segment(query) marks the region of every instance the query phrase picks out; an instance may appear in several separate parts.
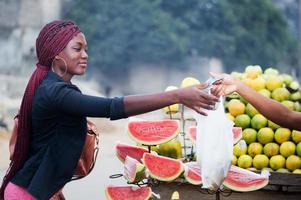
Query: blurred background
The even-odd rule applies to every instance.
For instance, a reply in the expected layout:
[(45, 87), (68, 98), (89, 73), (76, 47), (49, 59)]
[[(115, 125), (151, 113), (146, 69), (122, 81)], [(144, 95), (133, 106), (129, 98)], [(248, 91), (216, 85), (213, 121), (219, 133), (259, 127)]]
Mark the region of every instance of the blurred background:
[[(75, 80), (85, 93), (112, 97), (114, 96), (162, 91), (169, 85), (179, 86), (183, 77), (192, 76), (202, 81), (207, 80), (209, 71), (224, 72), (243, 71), (247, 65), (259, 65), (264, 69), (271, 67), (278, 68), (281, 72), (291, 74), (298, 80), (301, 68), (301, 25), (301, 0), (295, 0), (188, 0), (127, 0), (19, 0), (0, 0), (0, 116), (1, 132), (9, 132), (12, 125), (12, 117), (19, 107), (23, 93), (29, 77), (35, 66), (36, 61), (35, 46), (35, 40), (42, 27), (47, 23), (56, 19), (70, 19), (75, 21), (84, 33), (88, 42), (89, 63), (86, 75)], [(8, 134), (0, 134), (0, 169), (3, 175), (8, 162), (6, 154)], [(115, 122), (101, 121), (108, 124), (106, 131), (111, 132), (123, 130), (125, 121)], [(115, 138), (124, 137), (116, 134)], [(116, 139), (109, 138), (109, 142)]]

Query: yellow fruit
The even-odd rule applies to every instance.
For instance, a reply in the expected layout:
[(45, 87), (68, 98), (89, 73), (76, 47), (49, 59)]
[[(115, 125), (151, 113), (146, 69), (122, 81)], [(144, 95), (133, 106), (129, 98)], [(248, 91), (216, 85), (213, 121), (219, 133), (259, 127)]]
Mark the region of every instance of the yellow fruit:
[(181, 84), (181, 86), (182, 88), (187, 87), (201, 83), (199, 82), (200, 81), (195, 78), (191, 77), (190, 77), (186, 77), (185, 80), (184, 78)]
[(301, 142), (299, 142), (296, 147), (296, 153), (300, 158), (301, 156)]
[(254, 106), (252, 106), (249, 102), (246, 107), (246, 111), (245, 109), (246, 114), (250, 116), (251, 118), (257, 114), (259, 114), (259, 113)]
[(180, 200), (179, 193), (178, 191), (174, 191), (171, 197), (171, 200)]
[(260, 143), (251, 143), (248, 148), (248, 154), (252, 157), (256, 156), (257, 155), (262, 153), (263, 147)]
[(281, 155), (274, 155), (276, 156), (272, 156), (270, 159), (270, 160), (269, 164), (270, 166), (273, 170), (277, 170), (281, 168), (285, 167), (285, 162), (286, 162), (285, 158)]
[(271, 75), (278, 75), (279, 73), (277, 69), (270, 67), (271, 68), (267, 68), (264, 72), (264, 74)]
[(280, 126), (269, 120), (268, 121), (268, 127), (272, 128), (274, 130), (278, 129), (279, 127), (280, 129)]
[(256, 169), (260, 170), (264, 168), (264, 167), (268, 167), (269, 163), (269, 159), (266, 155), (262, 155), (262, 154), (260, 155), (256, 155), (253, 159), (253, 165)]
[(232, 121), (236, 120), (234, 119), (236, 118), (229, 113), (226, 113), (226, 115), (228, 118), (229, 119)]
[(290, 95), (289, 91), (285, 88), (275, 88), (277, 89), (273, 90), (271, 97), (275, 100), (281, 102), (289, 99)]
[(274, 132), (271, 128), (267, 127), (263, 127), (265, 128), (261, 128), (258, 132), (257, 136), (257, 140), (262, 144), (264, 145), (265, 144), (272, 142), (274, 138)]
[(301, 169), (297, 169), (292, 172), (296, 174), (301, 174)]
[(289, 141), (282, 143), (280, 146), (280, 154), (285, 157), (287, 158), (288, 157), (291, 155), (294, 155), (296, 149), (296, 145), (292, 142), (290, 141)]
[(256, 114), (251, 120), (251, 124), (252, 128), (259, 130), (260, 129), (264, 127), (266, 127), (267, 123), (267, 119), (262, 115), (260, 114)]
[(265, 88), (266, 81), (262, 77), (258, 77), (251, 82), (251, 86), (254, 90), (259, 91)]
[(276, 142), (280, 144), (282, 144), (284, 142), (289, 141), (291, 136), (291, 132), (290, 129), (286, 128), (278, 128), (275, 132), (275, 133), (274, 137)]
[(247, 144), (250, 144), (256, 141), (257, 135), (257, 131), (255, 129), (249, 128), (247, 128), (243, 130), (243, 137), (242, 135), (243, 140), (245, 140)]
[(273, 75), (269, 75), (266, 80), (266, 81), (265, 85), (268, 90), (272, 91), (278, 88), (281, 88), (283, 85), (283, 78), (280, 76)]
[(245, 128), (249, 127), (251, 120), (249, 116), (245, 114), (240, 114), (242, 115), (238, 115), (235, 119), (234, 122), (236, 127), (240, 127)]
[(301, 142), (301, 131), (293, 130), (292, 133), (292, 139), (296, 144), (300, 142)]
[(285, 84), (288, 85), (293, 81), (293, 77), (291, 75), (285, 74), (283, 74), (281, 75), (283, 79)]
[(286, 160), (286, 168), (291, 171), (293, 171), (300, 168), (301, 166), (301, 158), (295, 155), (290, 155)]
[(247, 153), (247, 146), (245, 142), (245, 141), (242, 140), (240, 141), (236, 144), (234, 145), (233, 150), (233, 154), (237, 157), (241, 157), (239, 156), (243, 155)]
[[(171, 113), (177, 113), (179, 110), (179, 104), (174, 104), (163, 108), (164, 112), (168, 114)], [(168, 86), (165, 90), (165, 91), (169, 91), (179, 89), (175, 86)]]
[(181, 159), (182, 157), (182, 149), (181, 142), (177, 139), (176, 138), (170, 141), (159, 145), (159, 147), (158, 151), (159, 155), (161, 155), (177, 159)]
[(274, 170), (270, 168), (266, 167), (261, 170), (266, 170), (270, 172), (273, 172)]
[(239, 115), (244, 114), (245, 110), (245, 104), (244, 104), (237, 99), (231, 99), (228, 104), (228, 109), (231, 115), (235, 117)]
[(281, 168), (277, 170), (276, 171), (276, 172), (283, 173), (289, 173), (291, 172), (287, 169), (285, 168)]
[(262, 70), (260, 66), (258, 65), (253, 65), (255, 66), (250, 65), (245, 68), (245, 72), (247, 77), (253, 79), (257, 78), (258, 76), (262, 74)]
[(271, 92), (270, 91), (266, 89), (262, 89), (262, 90), (257, 91), (264, 96), (270, 98), (271, 96)]
[(238, 166), (242, 168), (246, 168), (244, 169), (251, 167), (252, 165), (252, 157), (248, 155), (243, 155), (239, 157), (238, 160)]
[(278, 144), (276, 143), (269, 143), (265, 145), (263, 149), (264, 154), (269, 157), (271, 157), (275, 155), (278, 155), (279, 153), (279, 148), (280, 148)]
[(234, 154), (232, 160), (232, 165), (236, 165), (237, 164), (237, 160), (238, 160), (236, 156)]

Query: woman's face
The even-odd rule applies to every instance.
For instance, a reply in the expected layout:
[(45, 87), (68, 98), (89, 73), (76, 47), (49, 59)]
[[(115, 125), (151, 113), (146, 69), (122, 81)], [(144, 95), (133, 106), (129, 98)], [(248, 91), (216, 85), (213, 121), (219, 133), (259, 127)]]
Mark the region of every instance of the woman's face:
[[(82, 75), (84, 74), (87, 67), (88, 56), (87, 51), (87, 43), (85, 37), (83, 33), (78, 33), (67, 45), (62, 52), (58, 54), (58, 58), (56, 56), (57, 66), (59, 66), (60, 71), (64, 73), (64, 77), (70, 77), (70, 78), (74, 75)], [(65, 74), (66, 68), (65, 64), (66, 66), (67, 64), (67, 71)]]

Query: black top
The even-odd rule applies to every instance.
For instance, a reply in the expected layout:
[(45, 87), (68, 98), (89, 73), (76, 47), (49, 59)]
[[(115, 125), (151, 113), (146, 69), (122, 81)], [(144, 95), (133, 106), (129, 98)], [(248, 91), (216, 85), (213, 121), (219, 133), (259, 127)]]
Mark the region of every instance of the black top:
[(114, 120), (127, 117), (124, 110), (123, 98), (106, 98), (84, 95), (81, 92), (76, 86), (64, 81), (56, 74), (50, 71), (37, 90), (33, 99), (32, 110), (32, 130), (29, 156), (24, 165), (13, 178), (12, 182), (22, 187), (26, 188), (28, 192), (38, 199), (47, 200), (63, 187), (71, 179), (82, 151), (85, 141), (87, 125), (86, 122), (86, 117), (105, 117)]

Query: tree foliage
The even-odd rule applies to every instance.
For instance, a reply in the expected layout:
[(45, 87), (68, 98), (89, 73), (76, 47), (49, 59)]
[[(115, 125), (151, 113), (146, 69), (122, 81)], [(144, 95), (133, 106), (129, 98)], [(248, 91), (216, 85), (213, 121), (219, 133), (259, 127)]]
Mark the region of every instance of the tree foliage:
[(287, 63), (295, 58), (293, 53), (296, 47), (295, 40), (288, 31), (287, 24), (281, 13), (270, 0), (227, 0), (223, 1), (213, 0), (175, 0), (171, 1), (163, 0), (150, 0), (146, 1), (136, 0), (127, 1), (119, 0), (99, 0), (81, 1), (77, 0), (66, 14), (65, 18), (71, 18), (79, 24), (86, 35), (89, 45), (90, 59), (93, 65), (104, 71), (125, 69), (135, 63), (163, 63), (177, 67), (181, 66), (181, 62), (190, 55), (192, 51), (197, 52), (197, 56), (216, 57), (222, 60), (226, 68), (230, 70), (250, 64), (259, 64), (265, 67), (283, 62)]

